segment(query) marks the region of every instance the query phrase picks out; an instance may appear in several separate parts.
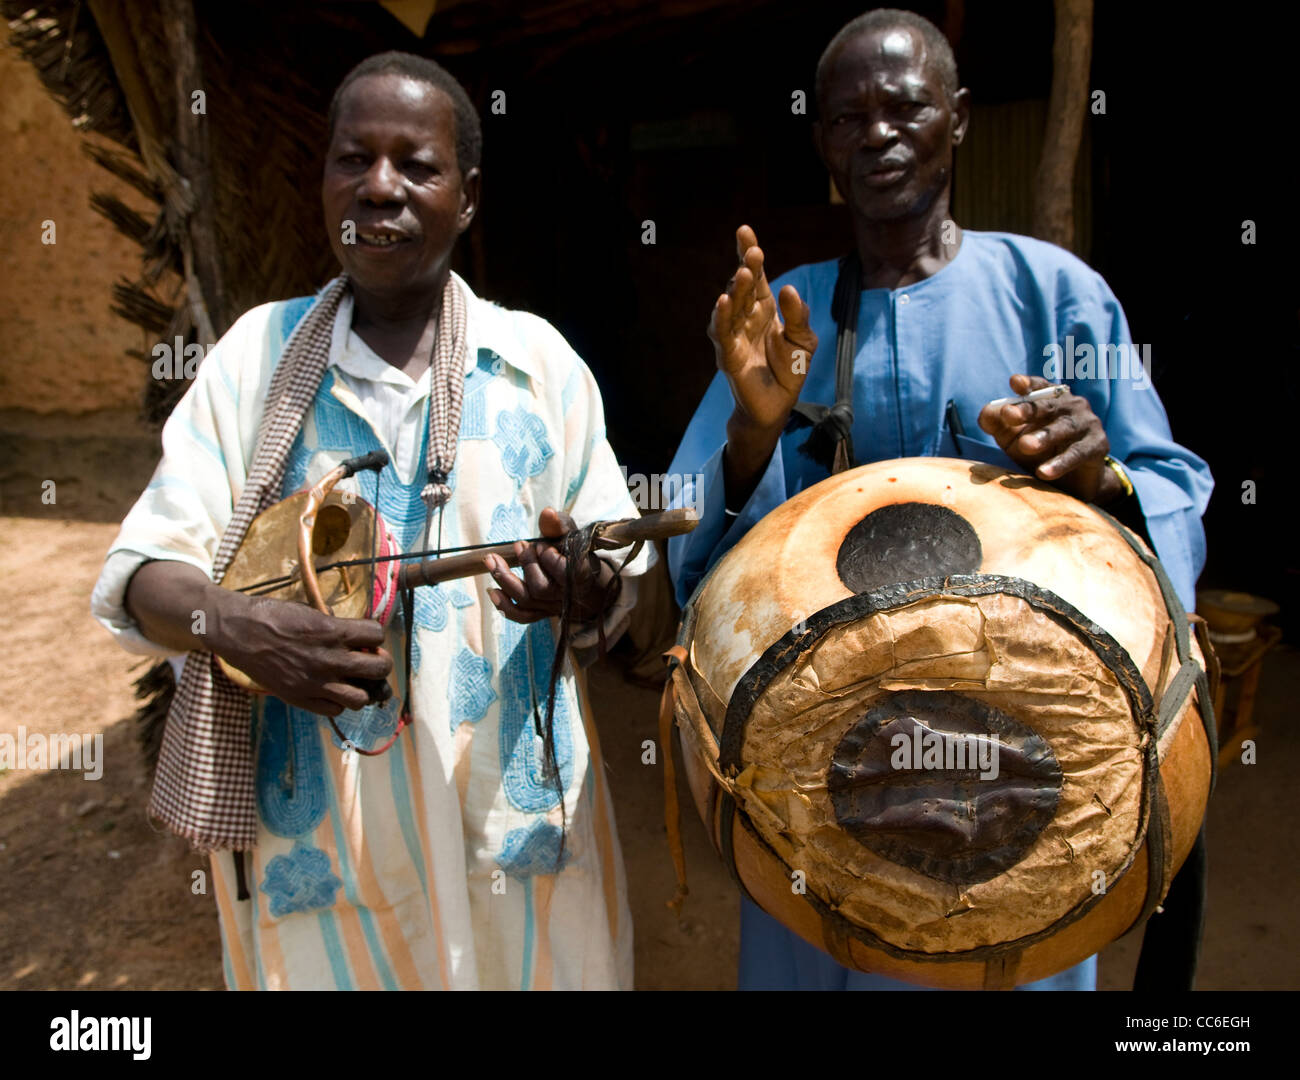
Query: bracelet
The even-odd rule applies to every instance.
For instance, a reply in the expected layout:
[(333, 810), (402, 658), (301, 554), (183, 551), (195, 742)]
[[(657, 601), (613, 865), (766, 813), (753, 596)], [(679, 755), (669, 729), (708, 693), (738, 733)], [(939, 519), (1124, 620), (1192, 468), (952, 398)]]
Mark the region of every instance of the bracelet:
[(739, 518), (739, 512), (729, 509), (724, 506), (724, 514), (732, 518)]
[(1131, 480), (1119, 462), (1107, 455), (1104, 460), (1104, 464), (1110, 468), (1118, 478), (1122, 486), (1126, 498), (1135, 494), (1135, 490)]

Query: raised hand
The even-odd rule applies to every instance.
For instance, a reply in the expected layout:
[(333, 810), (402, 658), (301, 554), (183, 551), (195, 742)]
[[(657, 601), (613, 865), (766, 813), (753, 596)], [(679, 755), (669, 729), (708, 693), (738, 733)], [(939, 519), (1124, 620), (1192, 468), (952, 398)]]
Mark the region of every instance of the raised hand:
[(714, 345), (717, 365), (728, 380), (735, 403), (737, 420), (759, 432), (781, 431), (806, 379), (809, 363), (819, 341), (809, 325), (809, 309), (792, 285), (784, 286), (778, 299), (772, 295), (764, 269), (764, 256), (753, 230), (744, 224), (735, 233), (740, 267), (716, 302), (707, 332)]
[(741, 265), (716, 302), (708, 329), (718, 368), (728, 380), (735, 406), (727, 424), (727, 445), (723, 460), (727, 507), (739, 507), (749, 498), (766, 468), (806, 378), (819, 339), (809, 326), (809, 309), (792, 285), (784, 286), (778, 298), (773, 297), (764, 270), (764, 257), (752, 228), (743, 225), (736, 232), (737, 250)]

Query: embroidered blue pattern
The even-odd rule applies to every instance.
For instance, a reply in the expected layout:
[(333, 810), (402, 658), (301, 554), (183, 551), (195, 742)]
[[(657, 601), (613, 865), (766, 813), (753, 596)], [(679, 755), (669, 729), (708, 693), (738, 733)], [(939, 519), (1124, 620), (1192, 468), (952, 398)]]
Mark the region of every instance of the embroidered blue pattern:
[(486, 393), (487, 384), (502, 371), (504, 362), (491, 350), (481, 347), (478, 351), (476, 366), (466, 377), (462, 408), (460, 434), (460, 439), (486, 439), (488, 435)]
[[(548, 622), (544, 621), (523, 626), (503, 619), (500, 654), (506, 657), (500, 672), (499, 750), (505, 791), (510, 804), (523, 812), (542, 813), (560, 804), (553, 781), (545, 777), (543, 770), (545, 764), (533, 716), (533, 702), (544, 724), (548, 680), (554, 652), (554, 643)], [(555, 748), (563, 788), (567, 791), (572, 780), (574, 751), (568, 700), (562, 682), (557, 689), (553, 721)]]
[(484, 717), (490, 705), (498, 696), (491, 686), (492, 672), (491, 663), (468, 648), (463, 648), (452, 664), (450, 695), (450, 725), (453, 733), (462, 722), (476, 723)]
[[(315, 423), (318, 445), (317, 449), (339, 450), (354, 454), (361, 453), (356, 447), (355, 438), (362, 433), (358, 429), (368, 426), (350, 409), (328, 392), (318, 394), (313, 418)], [(328, 371), (323, 381), (331, 384), (336, 375)], [(368, 431), (364, 435), (370, 436), (364, 441), (378, 443), (373, 434)]]
[(525, 479), (541, 473), (554, 452), (547, 439), (545, 426), (542, 420), (519, 405), (512, 411), (503, 410), (498, 413), (493, 441), (501, 451), (503, 468), (520, 486)]
[(278, 698), (268, 696), (263, 699), (256, 764), (258, 812), (267, 829), (276, 836), (295, 837), (307, 835), (324, 819), (328, 808), (328, 794), (325, 787), (326, 766), (318, 733), (319, 717), (300, 709), (290, 707)]
[[(263, 704), (258, 746), (257, 785), (259, 812), (268, 829), (277, 836), (296, 837), (309, 833), (323, 820), (328, 808), (328, 775), (320, 735), (323, 719), (267, 696)], [(313, 456), (327, 450), (346, 458), (381, 448), (379, 440), (367, 423), (332, 396), (333, 377), (327, 373), (311, 410), (312, 425), (304, 424), (289, 454), (282, 489), (284, 498), (304, 487)], [(402, 548), (411, 549), (422, 536), (426, 512), (419, 494), (424, 482), (420, 470), (410, 484), (403, 484), (392, 463), (382, 471), (382, 482), (374, 471), (357, 474), (361, 496), (376, 506)], [(370, 749), (390, 736), (399, 718), (401, 691), (385, 705), (345, 712), (337, 720), (346, 737), (361, 749)], [(447, 625), (446, 605), (468, 606), (473, 601), (460, 590), (424, 589), (415, 590), (415, 624), (438, 630)], [(338, 737), (325, 725), (334, 746), (343, 746)], [(308, 428), (315, 430), (315, 445), (308, 445)], [(418, 666), (418, 639), (413, 648), (413, 663)], [(455, 545), (456, 539), (444, 536), (444, 544)]]
[(277, 855), (267, 864), (266, 877), (259, 890), (270, 897), (270, 914), (278, 918), (297, 912), (304, 912), (331, 907), (342, 882), (332, 871), (328, 854), (300, 840), (295, 843), (290, 855)]
[[(417, 628), (439, 632), (445, 630), (449, 624), (448, 604), (458, 609), (469, 607), (474, 600), (459, 588), (445, 588), (441, 585), (417, 588), (414, 593), (414, 623)], [(422, 654), (419, 634), (415, 634), (411, 642), (413, 670), (419, 670)]]
[(501, 851), (495, 859), (510, 877), (524, 879), (541, 874), (553, 874), (564, 868), (570, 861), (572, 838), (566, 839), (563, 857), (556, 861), (560, 853), (561, 829), (549, 822), (539, 821), (528, 827), (511, 830), (505, 837)]
[(459, 588), (446, 587), (445, 583), (433, 586), (425, 586), (415, 592), (415, 621), (418, 626), (438, 632), (446, 628), (448, 624), (448, 605), (460, 609), (473, 604), (472, 598)]
[[(388, 739), (396, 729), (400, 716), (401, 704), (398, 695), (394, 694), (383, 705), (371, 704), (360, 710), (344, 710), (335, 719), (335, 723), (349, 742), (359, 749), (366, 750), (374, 749)], [(343, 750), (343, 742), (328, 724), (326, 729), (333, 744)]]
[(316, 301), (317, 297), (313, 296), (306, 296), (285, 301), (281, 309), (280, 334), (280, 344), (282, 347), (299, 323)]
[(487, 539), (488, 543), (503, 543), (519, 538), (537, 534), (529, 531), (529, 523), (527, 515), (523, 507), (517, 503), (507, 504), (499, 504), (492, 511)]

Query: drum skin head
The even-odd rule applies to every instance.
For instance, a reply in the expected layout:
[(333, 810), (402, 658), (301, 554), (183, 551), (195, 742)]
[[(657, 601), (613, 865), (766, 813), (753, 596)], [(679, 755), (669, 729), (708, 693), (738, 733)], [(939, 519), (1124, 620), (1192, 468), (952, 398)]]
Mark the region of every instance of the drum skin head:
[[(930, 985), (967, 986), (1017, 982), (1041, 978), (1088, 957), (1128, 928), (1143, 909), (1147, 866), (1144, 846), (1153, 814), (1178, 865), (1191, 847), (1208, 798), (1209, 750), (1192, 697), (1169, 729), (1157, 733), (1152, 706), (1177, 669), (1170, 618), (1156, 577), (1104, 516), (1045, 484), (986, 465), (929, 458), (877, 463), (841, 474), (798, 494), (759, 523), (713, 570), (693, 599), (684, 676), (716, 741), (682, 737), (692, 789), (711, 832), (745, 889), (775, 917), (847, 965)], [(696, 757), (713, 752), (731, 790), (723, 797)]]
[(984, 882), (1021, 863), (1056, 814), (1062, 787), (1062, 770), (1046, 738), (984, 701), (947, 690), (925, 692), (905, 691), (884, 695), (846, 732), (836, 747), (825, 781), (837, 824), (859, 844), (890, 861), (958, 886)]
[(916, 501), (885, 505), (872, 511), (849, 529), (837, 552), (836, 571), (843, 584), (855, 594), (867, 593), (902, 581), (978, 572), (983, 560), (982, 546), (977, 532), (965, 518), (947, 506)]
[[(854, 529), (879, 510), (916, 504), (934, 511), (945, 508), (980, 539), (980, 563), (973, 568), (967, 558), (954, 558), (945, 569), (940, 555), (929, 560), (935, 574), (982, 572), (1030, 580), (1095, 618), (1104, 613), (1106, 630), (1122, 645), (1150, 681), (1158, 677), (1164, 635), (1155, 631), (1167, 614), (1157, 583), (1105, 519), (1077, 500), (1035, 480), (990, 465), (924, 457), (877, 463), (843, 473), (797, 494), (758, 523), (715, 568), (699, 598), (717, 632), (695, 636), (696, 662), (724, 701), (751, 662), (780, 635), (816, 611), (857, 593), (840, 575), (841, 549), (854, 538)], [(897, 529), (892, 541), (897, 549), (925, 542), (928, 517), (894, 512)]]

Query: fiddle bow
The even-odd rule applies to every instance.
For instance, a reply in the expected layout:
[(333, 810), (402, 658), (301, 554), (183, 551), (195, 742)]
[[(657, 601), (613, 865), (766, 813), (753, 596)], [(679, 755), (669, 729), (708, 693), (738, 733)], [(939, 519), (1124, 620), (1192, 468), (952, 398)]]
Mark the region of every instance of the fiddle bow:
[[(487, 573), (483, 558), (495, 554), (512, 567), (520, 565), (513, 541), (403, 554), (377, 511), (353, 492), (336, 492), (337, 483), (367, 469), (378, 472), (390, 461), (387, 452), (379, 450), (342, 462), (311, 487), (270, 506), (253, 520), (220, 585), (247, 594), (305, 603), (325, 614), (351, 618), (375, 618), (385, 625), (391, 616), (398, 596), (408, 590)], [(691, 531), (699, 522), (694, 509), (681, 508), (639, 517), (592, 524), (591, 550), (614, 550)], [(262, 693), (266, 690), (225, 660), (217, 658), (231, 680), (249, 692)], [(542, 542), (560, 545), (577, 529), (570, 517), (560, 513), (567, 530), (562, 536), (522, 538), (526, 543)], [(388, 683), (367, 687), (380, 702), (387, 699)], [(404, 714), (397, 731), (409, 720)]]

